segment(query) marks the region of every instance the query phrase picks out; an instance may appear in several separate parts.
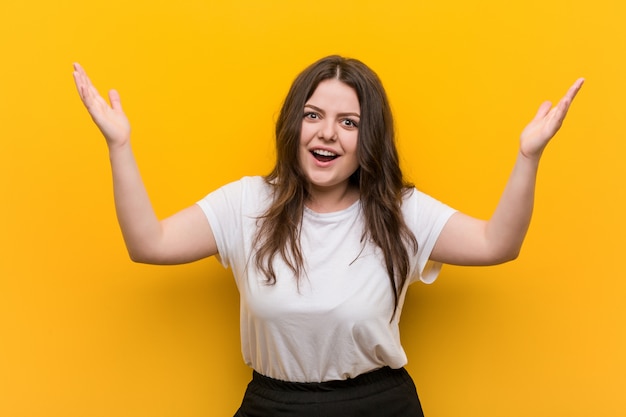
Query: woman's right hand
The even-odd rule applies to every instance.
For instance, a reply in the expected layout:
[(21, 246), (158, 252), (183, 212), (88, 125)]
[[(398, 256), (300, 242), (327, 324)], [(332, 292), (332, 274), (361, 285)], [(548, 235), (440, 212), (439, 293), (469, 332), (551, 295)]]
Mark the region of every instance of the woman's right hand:
[(75, 62), (73, 75), (80, 98), (94, 121), (106, 139), (109, 149), (114, 147), (123, 146), (129, 143), (131, 130), (129, 121), (123, 111), (119, 94), (116, 90), (109, 90), (109, 98), (111, 105), (101, 96), (91, 82), (83, 68)]

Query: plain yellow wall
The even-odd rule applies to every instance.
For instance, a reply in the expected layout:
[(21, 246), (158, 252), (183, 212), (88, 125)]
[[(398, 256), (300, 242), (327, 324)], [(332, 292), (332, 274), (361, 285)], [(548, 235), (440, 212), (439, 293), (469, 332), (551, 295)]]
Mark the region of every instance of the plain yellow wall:
[(421, 189), (470, 214), (487, 217), (494, 208), (515, 157), (519, 133), (544, 99), (558, 99), (579, 75), (588, 79), (560, 133), (545, 155), (540, 174), (535, 217), (521, 256), (515, 263), (486, 268), (446, 267), (434, 286), (414, 285), (403, 316), (403, 342), (428, 417), (487, 416), (620, 416), (626, 414), (626, 281), (623, 259), (626, 231), (625, 176), (626, 8), (623, 0), (569, 1), (366, 1), (146, 1), (6, 1), (0, 5), (0, 213), (0, 417), (155, 417), (230, 416), (237, 408), (250, 374), (240, 358), (237, 293), (230, 274), (213, 259), (174, 268), (137, 265), (128, 260), (115, 219), (105, 144), (76, 96), (71, 74), (71, 62), (80, 61), (102, 91), (117, 87), (133, 126), (134, 149), (157, 212), (164, 216), (193, 203), (215, 188), (242, 175), (266, 174), (273, 164), (273, 122), (290, 82), (305, 65), (332, 52), (357, 57), (375, 68), (385, 83), (396, 116), (403, 162), (407, 174)]

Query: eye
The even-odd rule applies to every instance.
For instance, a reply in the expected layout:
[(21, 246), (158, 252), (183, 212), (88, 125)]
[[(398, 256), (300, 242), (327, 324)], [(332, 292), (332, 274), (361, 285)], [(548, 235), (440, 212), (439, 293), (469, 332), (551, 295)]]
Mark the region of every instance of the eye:
[(345, 126), (348, 127), (358, 128), (358, 122), (352, 119), (343, 119), (341, 123)]
[(315, 112), (305, 112), (304, 114), (304, 118), (307, 119), (311, 119), (316, 120), (314, 119), (319, 119), (319, 114), (318, 114)]

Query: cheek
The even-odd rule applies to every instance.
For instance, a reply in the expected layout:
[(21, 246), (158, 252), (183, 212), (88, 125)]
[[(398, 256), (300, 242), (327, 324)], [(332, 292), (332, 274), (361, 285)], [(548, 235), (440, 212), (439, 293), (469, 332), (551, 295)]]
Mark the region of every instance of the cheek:
[(307, 142), (311, 140), (311, 138), (315, 133), (314, 128), (311, 124), (307, 123), (302, 123), (301, 129), (300, 132), (300, 143), (303, 144), (309, 143)]
[(300, 143), (297, 150), (296, 156), (298, 163), (298, 165), (302, 168), (304, 165), (308, 152), (306, 148), (306, 141), (301, 139)]
[(354, 135), (350, 137), (346, 144), (347, 147), (349, 147), (350, 151), (356, 155), (358, 148), (358, 133), (354, 133)]

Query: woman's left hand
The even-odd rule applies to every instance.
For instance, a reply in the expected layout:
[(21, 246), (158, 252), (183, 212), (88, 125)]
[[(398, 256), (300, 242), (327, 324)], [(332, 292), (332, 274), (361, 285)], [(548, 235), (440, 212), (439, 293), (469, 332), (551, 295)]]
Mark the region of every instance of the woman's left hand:
[(582, 86), (584, 79), (580, 78), (573, 84), (565, 95), (553, 109), (550, 101), (544, 102), (539, 108), (533, 120), (526, 126), (521, 135), (520, 142), (520, 151), (523, 156), (529, 158), (539, 158), (549, 141), (557, 132), (560, 128), (571, 104), (576, 95)]

